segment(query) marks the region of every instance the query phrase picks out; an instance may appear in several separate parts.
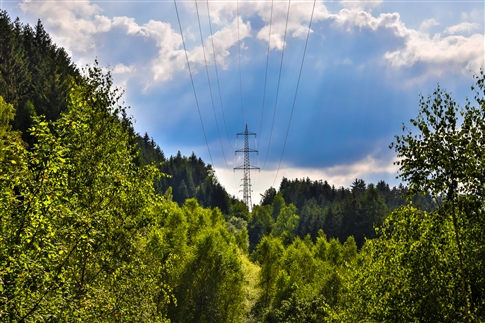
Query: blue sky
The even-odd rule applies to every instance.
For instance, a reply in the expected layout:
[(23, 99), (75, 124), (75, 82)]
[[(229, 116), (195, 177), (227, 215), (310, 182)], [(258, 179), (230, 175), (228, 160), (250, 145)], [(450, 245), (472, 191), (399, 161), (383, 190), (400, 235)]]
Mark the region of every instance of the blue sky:
[[(242, 156), (236, 156), (233, 150), (243, 148), (243, 138), (236, 139), (236, 133), (244, 131), (245, 124), (258, 136), (249, 143), (260, 152), (251, 156), (251, 164), (263, 169), (252, 173), (253, 203), (259, 202), (259, 194), (271, 186), (278, 187), (282, 177), (322, 179), (338, 186), (348, 187), (355, 178), (362, 178), (369, 183), (384, 179), (392, 185), (399, 183), (396, 179), (395, 153), (388, 148), (394, 135), (402, 133), (401, 126), (418, 113), (419, 94), (428, 95), (439, 84), (453, 94), (454, 98), (463, 105), (473, 83), (473, 71), (478, 72), (485, 62), (484, 27), (485, 5), (483, 1), (316, 1), (316, 5), (299, 85), (296, 91), (312, 9), (313, 1), (291, 1), (287, 24), (288, 1), (197, 1), (201, 30), (194, 1), (177, 1), (180, 18), (201, 116), (198, 112), (173, 1), (0, 1), (12, 18), (19, 17), (22, 22), (35, 24), (39, 17), (56, 44), (65, 48), (79, 66), (92, 63), (96, 57), (103, 66), (110, 66), (116, 84), (126, 90), (125, 101), (136, 121), (135, 129), (142, 134), (148, 132), (167, 155), (195, 153), (208, 163), (213, 162), (217, 177), (230, 193), (240, 197), (239, 186), (242, 173), (231, 170), (243, 164)], [(207, 138), (206, 146), (202, 124)], [(205, 46), (203, 51), (200, 32)]]

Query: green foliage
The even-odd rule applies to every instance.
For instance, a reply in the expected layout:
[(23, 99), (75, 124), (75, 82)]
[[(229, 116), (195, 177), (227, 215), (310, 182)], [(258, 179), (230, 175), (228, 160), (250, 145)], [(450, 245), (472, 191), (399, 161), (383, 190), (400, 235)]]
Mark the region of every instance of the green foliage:
[(242, 302), (243, 298), (242, 291), (243, 276), (239, 259), (233, 245), (227, 243), (219, 230), (213, 230), (209, 229), (198, 236), (195, 242), (193, 253), (182, 270), (180, 277), (180, 283), (174, 291), (178, 301), (177, 306), (170, 309), (169, 316), (174, 322), (238, 322), (242, 311)]
[(227, 231), (225, 219), (219, 209), (203, 209), (195, 199), (188, 199), (181, 208), (175, 203), (155, 193), (153, 183), (161, 175), (154, 165), (137, 166), (133, 160), (130, 132), (125, 125), (125, 109), (117, 104), (119, 93), (112, 89), (110, 74), (104, 75), (98, 66), (86, 69), (86, 76), (72, 87), (68, 112), (53, 123), (36, 117), (31, 132), (37, 143), (27, 151), (18, 135), (9, 128), (8, 121), (13, 118), (12, 107), (0, 101), (2, 120), (1, 196), (0, 225), (0, 313), (4, 322), (25, 321), (139, 321), (158, 322), (170, 319), (176, 322), (239, 322), (243, 314), (244, 279), (238, 248), (247, 251), (248, 237), (245, 221), (237, 217), (230, 223), (237, 231), (235, 235)]
[[(344, 248), (337, 239), (332, 239), (331, 243), (328, 243), (322, 233), (316, 245), (309, 239), (302, 240), (297, 237), (284, 249), (282, 242), (282, 238), (264, 237), (254, 253), (261, 267), (260, 278), (261, 295), (253, 310), (259, 321), (268, 322), (280, 322), (281, 320), (296, 321), (303, 319), (312, 322), (325, 321), (328, 315), (337, 313), (343, 301), (346, 290), (343, 281), (357, 256), (356, 244), (350, 239)], [(347, 251), (348, 259), (344, 262), (341, 255), (342, 249)], [(327, 248), (329, 249), (331, 258), (327, 259)]]
[(259, 243), (263, 237), (270, 234), (274, 225), (274, 221), (271, 215), (272, 213), (272, 206), (268, 205), (262, 206), (257, 205), (253, 207), (251, 219), (248, 225), (249, 245), (249, 250), (253, 251)]
[(10, 124), (12, 120), (13, 120), (15, 115), (15, 111), (12, 105), (5, 102), (5, 101), (2, 96), (1, 98), (0, 96), (0, 134), (1, 138), (3, 138), (8, 134), (6, 133), (10, 132), (12, 128)]
[(341, 264), (343, 259), (342, 258), (342, 247), (338, 239), (332, 238), (329, 243), (326, 255), (328, 260), (332, 265), (337, 266)]
[(318, 231), (323, 228), (324, 228), (325, 224), (326, 218), (330, 210), (330, 206), (322, 207), (317, 203), (316, 198), (311, 198), (304, 203), (302, 208), (299, 213), (300, 217), (298, 227), (298, 232), (301, 238), (302, 237), (309, 233), (313, 240), (317, 239)]
[[(390, 146), (395, 147), (401, 161), (395, 163), (400, 166), (400, 176), (410, 184), (410, 194), (418, 194), (429, 190), (436, 195), (443, 193), (448, 200), (455, 199), (459, 193), (470, 193), (475, 194), (480, 193), (481, 187), (475, 182), (476, 174), (476, 163), (480, 160), (480, 156), (482, 140), (480, 124), (477, 124), (481, 118), (479, 109), (472, 107), (469, 103), (461, 110), (448, 93), (438, 87), (431, 97), (425, 98), (421, 96), (419, 113), (416, 119), (411, 120), (412, 125), (420, 132), (415, 136), (410, 130), (406, 135), (396, 137), (396, 143)], [(463, 116), (463, 121), (459, 124), (459, 116)]]
[(18, 19), (12, 22), (6, 11), (0, 11), (0, 96), (13, 105), (16, 111), (16, 116), (14, 124), (15, 129), (21, 131), (24, 138), (29, 144), (33, 144), (33, 138), (28, 136), (27, 129), (31, 127), (35, 115), (44, 115), (48, 121), (57, 120), (61, 112), (66, 111), (71, 83), (79, 76), (79, 72), (71, 62), (64, 49), (55, 46), (39, 21), (34, 28), (28, 25), (22, 25)]
[(241, 251), (246, 254), (248, 253), (249, 242), (247, 226), (247, 222), (240, 218), (232, 216), (226, 223), (226, 227), (228, 231), (234, 234), (236, 238), (236, 242)]
[(279, 215), (281, 210), (286, 204), (284, 199), (281, 193), (279, 192), (280, 193), (276, 194), (273, 200), (272, 205), (272, 217), (276, 222), (278, 215)]
[[(213, 170), (194, 155), (187, 159), (180, 156), (166, 160), (163, 153), (147, 135), (138, 141), (125, 108), (118, 104), (122, 92), (113, 88), (110, 73), (104, 74), (97, 64), (84, 70), (82, 76), (71, 66), (64, 50), (57, 50), (39, 22), (34, 30), (17, 22), (12, 25), (3, 11), (0, 20), (1, 35), (0, 54), (11, 60), (0, 61), (0, 77), (1, 91), (14, 105), (6, 104), (0, 96), (0, 206), (0, 320), (4, 322), (71, 321), (87, 322), (96, 321), (155, 322), (182, 321), (240, 322), (243, 314), (250, 311), (244, 307), (244, 280), (239, 251), (248, 252), (248, 234), (244, 219), (250, 219), (246, 209), (232, 224), (238, 232), (227, 231), (224, 217), (219, 209), (203, 209), (193, 197), (197, 197), (206, 206), (219, 206), (228, 215), (230, 199), (216, 179)], [(10, 125), (16, 113), (15, 127), (22, 130), (30, 145), (29, 149)], [(176, 175), (169, 179), (179, 182), (170, 184), (160, 171), (165, 166)]]
[(323, 230), (319, 230), (319, 235), (315, 244), (314, 249), (313, 247), (314, 251), (315, 258), (319, 259), (322, 261), (327, 261), (328, 257), (328, 254), (329, 244), (325, 235), (323, 232)]
[(290, 298), (282, 301), (279, 309), (275, 309), (274, 320), (277, 322), (300, 323), (299, 322), (315, 323), (326, 322), (327, 310), (328, 306), (320, 295), (309, 299), (299, 298), (297, 294), (293, 294)]
[[(137, 145), (140, 151), (140, 156), (139, 165), (147, 165), (153, 163), (156, 165), (160, 165), (166, 161), (165, 155), (159, 146), (155, 143), (154, 139), (149, 137), (148, 133), (144, 133), (146, 134), (142, 137), (139, 135), (136, 136)], [(162, 187), (159, 187), (155, 184), (156, 189), (162, 190)]]
[(249, 250), (249, 243), (248, 230), (245, 228), (243, 228), (236, 236), (236, 241), (237, 245), (244, 254), (248, 254)]
[[(458, 265), (455, 270), (460, 273), (461, 305), (456, 306), (462, 310), (467, 322), (472, 320), (473, 313), (478, 312), (483, 314), (484, 310), (483, 300), (476, 299), (482, 297), (482, 293), (472, 294), (472, 286), (481, 285), (471, 273), (477, 271), (479, 266), (484, 272), (483, 263), (476, 255), (476, 251), (471, 252), (470, 245), (479, 245), (483, 242), (481, 238), (468, 234), (469, 230), (475, 231), (484, 227), (480, 212), (472, 211), (483, 208), (484, 184), (482, 167), (485, 156), (483, 152), (485, 123), (484, 76), (482, 70), (477, 79), (477, 89), (474, 96), (478, 107), (473, 106), (468, 99), (465, 107), (460, 108), (453, 99), (450, 94), (438, 87), (431, 97), (425, 98), (421, 96), (419, 113), (416, 119), (411, 120), (412, 125), (417, 128), (418, 134), (414, 136), (410, 130), (406, 135), (396, 136), (396, 141), (393, 145), (401, 159), (397, 164), (402, 178), (410, 183), (410, 194), (430, 192), (435, 196), (442, 196), (439, 212), (432, 214), (445, 222), (451, 219), (457, 253)], [(478, 267), (476, 262), (467, 262), (472, 259), (478, 262)]]
[[(353, 236), (358, 247), (362, 247), (366, 238), (375, 238), (374, 227), (380, 225), (390, 211), (408, 203), (403, 195), (410, 195), (407, 187), (400, 185), (391, 189), (384, 181), (380, 181), (377, 185), (367, 184), (361, 179), (356, 179), (348, 190), (342, 187), (338, 189), (324, 181), (312, 181), (308, 178), (291, 180), (283, 178), (280, 187), (280, 191), (273, 197), (273, 204), (277, 205), (277, 209), (272, 209), (275, 220), (282, 206), (288, 204), (294, 204), (297, 208), (296, 214), (300, 217), (296, 233), (303, 239), (309, 233), (313, 241), (317, 240), (318, 232), (321, 228), (329, 238), (337, 238), (343, 243), (348, 237)], [(417, 195), (411, 196), (414, 205), (429, 211), (436, 209), (436, 204), (427, 191), (423, 196)], [(265, 195), (271, 195), (269, 190)]]
[[(195, 199), (188, 199), (182, 208), (183, 212), (175, 212), (178, 224), (174, 229), (172, 220), (166, 224), (165, 232), (168, 238), (175, 231), (180, 231), (181, 239), (173, 239), (174, 245), (166, 249), (176, 259), (177, 267), (173, 269), (169, 276), (177, 302), (168, 306), (168, 317), (174, 322), (238, 322), (243, 314), (243, 305), (244, 297), (243, 292), (244, 278), (235, 237), (227, 231), (226, 224), (222, 215), (217, 209), (211, 210), (201, 208)], [(176, 205), (172, 206), (177, 209)]]
[(230, 208), (230, 214), (232, 217), (236, 217), (242, 219), (246, 221), (249, 221), (250, 217), (249, 210), (248, 206), (243, 202), (240, 200), (233, 198), (231, 199)]
[[(0, 280), (2, 284), (0, 311), (5, 322), (18, 321), (71, 320), (75, 321), (108, 320), (118, 317), (128, 320), (162, 320), (165, 314), (156, 310), (160, 305), (170, 301), (170, 288), (156, 276), (165, 266), (152, 266), (148, 251), (139, 246), (144, 239), (142, 230), (153, 220), (152, 208), (163, 201), (154, 194), (152, 183), (158, 172), (151, 166), (140, 168), (133, 165), (129, 137), (118, 117), (124, 109), (116, 104), (119, 97), (116, 91), (111, 89), (112, 82), (109, 75), (103, 75), (99, 67), (95, 66), (86, 70), (86, 77), (71, 89), (69, 111), (56, 122), (48, 122), (36, 117), (29, 134), (37, 141), (30, 150), (26, 150), (19, 138), (15, 140), (15, 134), (7, 129), (6, 136), (10, 139), (2, 150), (1, 171), (2, 176), (1, 217)], [(135, 299), (139, 307), (129, 306)]]
[(9, 143), (15, 135), (11, 130), (12, 128), (11, 123), (15, 116), (15, 111), (12, 105), (5, 102), (3, 98), (0, 95), (0, 156), (1, 160), (4, 160), (4, 149)]
[(349, 307), (345, 321), (394, 322), (426, 321), (431, 322), (452, 322), (463, 321), (463, 314), (460, 310), (460, 281), (458, 272), (454, 268), (456, 264), (455, 252), (456, 248), (454, 241), (451, 221), (444, 222), (433, 214), (422, 212), (412, 207), (405, 207), (394, 212), (389, 216), (380, 232), (381, 238), (373, 240), (368, 240), (363, 250), (363, 258), (359, 267), (355, 267), (347, 282), (349, 290)]
[(287, 233), (288, 235), (292, 236), (296, 233), (299, 217), (296, 213), (296, 207), (291, 204), (290, 205), (282, 207), (278, 215), (272, 231), (273, 235), (277, 236), (281, 236), (283, 233)]
[(326, 304), (331, 308), (337, 308), (340, 303), (345, 296), (342, 279), (342, 277), (338, 270), (334, 269), (329, 275), (327, 275), (323, 281), (322, 288), (322, 295), (324, 299)]
[(275, 292), (275, 285), (277, 277), (281, 267), (281, 256), (284, 250), (284, 247), (279, 239), (269, 236), (265, 236), (258, 245), (256, 251), (256, 258), (261, 267), (259, 285), (262, 291), (260, 299), (261, 306), (263, 309), (268, 307), (270, 304)]
[[(245, 287), (244, 273), (239, 252), (241, 245), (240, 239), (244, 238), (245, 222), (241, 219), (235, 218), (231, 221), (226, 223), (222, 214), (217, 208), (212, 210), (202, 208), (195, 199), (188, 199), (181, 209), (175, 202), (166, 202), (156, 211), (165, 214), (156, 225), (157, 229), (152, 233), (147, 246), (149, 250), (156, 250), (155, 254), (159, 260), (167, 269), (160, 273), (159, 279), (169, 287), (174, 296), (172, 301), (170, 292), (163, 294), (170, 302), (166, 301), (162, 303), (169, 319), (174, 322), (185, 322), (189, 321), (204, 322), (239, 322), (245, 311), (244, 307), (245, 301), (243, 291)], [(247, 237), (245, 241), (247, 247)]]
[(312, 252), (304, 242), (298, 238), (286, 249), (283, 260), (283, 267), (287, 272), (291, 278), (292, 283), (300, 287), (304, 286), (306, 284), (311, 284), (315, 279), (315, 275), (317, 274), (318, 266), (315, 260)]
[(170, 187), (172, 187), (173, 201), (181, 205), (189, 198), (196, 198), (202, 206), (214, 208), (217, 207), (226, 215), (233, 213), (238, 216), (248, 219), (248, 211), (235, 214), (232, 208), (236, 204), (236, 200), (231, 200), (225, 189), (221, 186), (216, 177), (211, 165), (207, 165), (193, 153), (190, 157), (182, 156), (180, 152), (176, 155), (166, 159), (160, 147), (146, 134), (143, 138), (137, 134), (137, 141), (140, 153), (139, 162), (142, 165), (154, 163), (160, 171), (171, 176), (160, 178), (154, 182), (155, 188), (157, 193), (162, 194)]
[(353, 236), (349, 236), (343, 245), (342, 252), (342, 257), (344, 262), (350, 262), (354, 260), (356, 258), (357, 254), (357, 246), (355, 240)]
[(276, 193), (276, 189), (272, 187), (270, 187), (270, 188), (266, 190), (264, 194), (262, 196), (261, 203), (260, 203), (262, 206), (267, 205), (272, 205), (277, 192)]
[(257, 285), (258, 285), (258, 281), (260, 268), (257, 264), (253, 263), (246, 255), (242, 255), (241, 258), (242, 265), (242, 269), (244, 274), (244, 279), (243, 292), (245, 296), (244, 305), (244, 310), (242, 320), (244, 322), (259, 322), (253, 310), (255, 308), (260, 295), (260, 290)]
[[(481, 92), (474, 95), (479, 107), (473, 107), (469, 101), (464, 108), (459, 108), (449, 94), (439, 88), (428, 98), (421, 97), (420, 110), (417, 118), (410, 121), (418, 131), (417, 136), (410, 133), (397, 137), (393, 145), (398, 153), (401, 177), (409, 183), (408, 200), (414, 200), (417, 194), (430, 194), (440, 206), (436, 211), (424, 212), (412, 206), (403, 207), (392, 212), (378, 231), (378, 238), (366, 242), (351, 271), (344, 281), (344, 298), (331, 314), (332, 320), (336, 322), (353, 322), (357, 321), (372, 322), (481, 322), (485, 319), (484, 300), (484, 268), (483, 234), (478, 234), (484, 230), (481, 168), (483, 157), (482, 150), (485, 109), (484, 90), (484, 77), (482, 72), (477, 78), (477, 87)], [(387, 187), (380, 182), (377, 189), (388, 194)]]

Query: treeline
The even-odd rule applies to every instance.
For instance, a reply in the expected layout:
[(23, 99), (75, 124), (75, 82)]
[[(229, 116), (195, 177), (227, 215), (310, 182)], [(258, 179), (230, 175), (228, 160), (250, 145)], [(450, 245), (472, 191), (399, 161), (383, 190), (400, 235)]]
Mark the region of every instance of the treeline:
[(32, 138), (28, 137), (26, 130), (31, 127), (33, 117), (37, 115), (44, 115), (47, 121), (59, 119), (60, 113), (67, 110), (69, 90), (79, 73), (78, 69), (71, 61), (65, 50), (55, 45), (39, 20), (36, 26), (24, 25), (17, 19), (12, 22), (4, 9), (0, 14), (0, 94), (5, 101), (13, 105), (16, 111), (14, 123), (14, 127), (22, 132), (24, 140), (31, 144)]
[[(376, 184), (366, 184), (363, 179), (355, 179), (349, 188), (331, 186), (328, 182), (323, 180), (313, 181), (308, 178), (304, 179), (297, 179), (291, 180), (283, 177), (279, 190), (287, 203), (292, 203), (299, 209), (303, 209), (309, 200), (313, 200), (318, 205), (323, 206), (341, 201), (349, 198), (353, 195), (356, 197), (361, 197), (368, 191), (378, 190), (377, 191), (388, 209), (392, 210), (396, 208), (407, 204), (406, 196), (410, 190), (402, 184), (391, 188), (383, 179)], [(433, 197), (428, 192), (424, 195), (414, 195), (411, 202), (424, 210), (430, 211), (436, 207)], [(262, 202), (263, 205), (268, 203), (268, 198), (276, 192), (270, 190), (264, 194)]]
[(181, 205), (189, 198), (196, 198), (202, 206), (213, 208), (218, 207), (225, 215), (229, 215), (231, 211), (231, 204), (237, 203), (234, 197), (232, 199), (218, 181), (211, 165), (207, 164), (193, 153), (188, 157), (181, 155), (180, 150), (177, 155), (166, 158), (163, 152), (153, 139), (146, 134), (142, 137), (137, 134), (137, 142), (141, 153), (140, 158), (141, 165), (153, 163), (157, 164), (160, 171), (171, 176), (161, 178), (154, 183), (156, 192), (162, 194), (168, 189), (172, 189), (173, 200)]
[[(380, 226), (384, 220), (394, 209), (409, 204), (405, 197), (409, 195), (409, 189), (401, 184), (391, 189), (387, 183), (380, 181), (376, 185), (372, 184), (367, 185), (363, 179), (356, 179), (349, 188), (331, 186), (327, 181), (312, 181), (308, 178), (291, 180), (283, 178), (278, 192), (273, 188), (268, 189), (262, 197), (261, 205), (255, 206), (249, 226), (250, 247), (252, 251), (263, 236), (271, 233), (277, 224), (279, 214), (283, 207), (291, 208), (293, 214), (289, 240), (296, 235), (303, 239), (308, 235), (315, 242), (319, 231), (323, 229), (328, 239), (337, 238), (343, 243), (350, 237), (354, 237), (358, 247), (362, 247), (366, 238), (370, 239), (376, 237), (375, 227)], [(410, 201), (421, 210), (430, 211), (436, 209), (437, 204), (427, 191), (424, 195), (414, 195)]]

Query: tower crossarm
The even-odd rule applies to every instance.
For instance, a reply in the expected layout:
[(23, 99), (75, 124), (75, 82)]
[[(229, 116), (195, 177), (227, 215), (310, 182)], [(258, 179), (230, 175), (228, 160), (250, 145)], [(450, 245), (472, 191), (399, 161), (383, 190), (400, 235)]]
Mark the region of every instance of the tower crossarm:
[(258, 150), (253, 149), (249, 148), (245, 149), (247, 148), (242, 148), (244, 149), (239, 149), (234, 152), (237, 154), (239, 152), (249, 153), (254, 152), (258, 153)]
[(239, 166), (234, 168), (234, 171), (239, 170), (252, 169), (256, 170), (260, 170), (260, 168), (259, 167), (251, 166), (251, 165), (247, 167), (243, 166)]
[(248, 135), (254, 135), (256, 138), (256, 133), (250, 132), (241, 132), (236, 134), (237, 136), (244, 135), (244, 136), (246, 135), (250, 136)]

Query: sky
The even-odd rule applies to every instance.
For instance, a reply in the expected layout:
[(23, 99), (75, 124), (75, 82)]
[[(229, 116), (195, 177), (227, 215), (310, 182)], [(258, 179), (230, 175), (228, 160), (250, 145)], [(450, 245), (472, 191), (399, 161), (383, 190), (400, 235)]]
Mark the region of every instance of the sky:
[(232, 170), (244, 164), (243, 154), (234, 151), (244, 148), (244, 136), (235, 136), (246, 129), (257, 134), (249, 137), (249, 146), (259, 152), (250, 154), (250, 163), (261, 171), (251, 171), (252, 203), (259, 203), (261, 194), (271, 186), (278, 188), (283, 177), (291, 179), (308, 177), (312, 180), (327, 180), (331, 185), (349, 187), (357, 177), (374, 184), (383, 179), (391, 185), (398, 185), (395, 151), (389, 148), (395, 136), (403, 134), (402, 126), (418, 114), (420, 95), (429, 96), (438, 85), (447, 90), (460, 105), (464, 106), (467, 97), (474, 98), (470, 87), (485, 61), (485, 1), (349, 1), (275, 0), (271, 1), (217, 0), (85, 1), (0, 1), (1, 8), (6, 9), (12, 19), (18, 16), (23, 23), (36, 24), (39, 18), (57, 46), (64, 47), (78, 66), (92, 65), (96, 58), (102, 66), (111, 69), (115, 84), (125, 90), (124, 100), (135, 121), (135, 130), (141, 134), (148, 133), (168, 156), (180, 153), (188, 156), (193, 152), (215, 168), (218, 180), (230, 194), (242, 198), (242, 171)]

